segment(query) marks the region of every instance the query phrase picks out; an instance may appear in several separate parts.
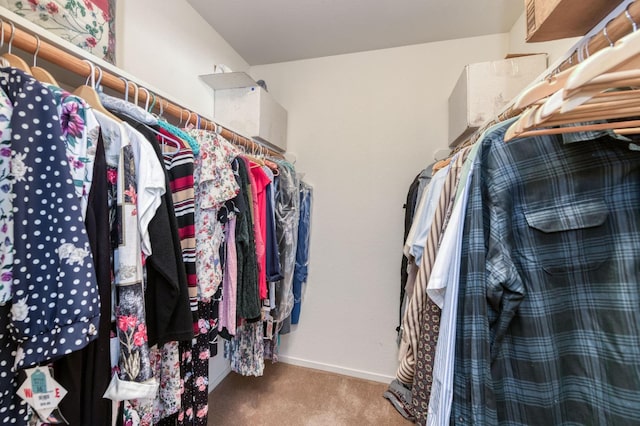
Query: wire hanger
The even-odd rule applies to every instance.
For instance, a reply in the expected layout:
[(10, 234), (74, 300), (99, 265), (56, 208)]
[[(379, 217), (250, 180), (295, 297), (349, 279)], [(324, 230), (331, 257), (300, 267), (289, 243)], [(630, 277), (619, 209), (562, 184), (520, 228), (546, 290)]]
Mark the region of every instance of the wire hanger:
[[(15, 34), (15, 26), (13, 22), (10, 22), (11, 28), (11, 35), (9, 41), (8, 48), (8, 52), (3, 54), (1, 57), (8, 62), (11, 67), (16, 68), (24, 72), (29, 75), (31, 75), (31, 71), (30, 68), (24, 60), (16, 55), (12, 53), (12, 44)], [(2, 33), (0, 41), (0, 47), (4, 46), (4, 21), (0, 20), (0, 32)]]
[(38, 81), (60, 87), (60, 85), (52, 75), (46, 69), (37, 66), (37, 56), (40, 50), (41, 45), (41, 41), (38, 35), (34, 35), (37, 43), (33, 58), (33, 66), (30, 67), (31, 73)]

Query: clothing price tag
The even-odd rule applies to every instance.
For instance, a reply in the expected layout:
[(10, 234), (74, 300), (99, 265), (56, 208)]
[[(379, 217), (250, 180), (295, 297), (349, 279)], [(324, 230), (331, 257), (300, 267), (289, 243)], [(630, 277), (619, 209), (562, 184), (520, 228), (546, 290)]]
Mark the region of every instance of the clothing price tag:
[(56, 408), (67, 392), (61, 385), (52, 378), (48, 368), (39, 366), (25, 370), (27, 378), (17, 391), (18, 395), (30, 405), (38, 414), (40, 418), (47, 418)]
[(265, 326), (264, 339), (267, 340), (271, 340), (273, 337), (273, 317), (269, 315), (268, 315), (265, 322)]

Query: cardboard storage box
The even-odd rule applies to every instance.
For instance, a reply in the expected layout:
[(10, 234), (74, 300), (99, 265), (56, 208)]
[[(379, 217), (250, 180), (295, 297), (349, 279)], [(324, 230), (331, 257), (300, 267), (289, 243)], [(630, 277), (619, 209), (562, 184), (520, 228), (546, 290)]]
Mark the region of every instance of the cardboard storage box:
[(251, 77), (244, 73), (238, 72), (211, 74), (200, 76), (203, 81), (214, 89), (214, 120), (223, 126), (240, 134), (275, 147), (282, 151), (286, 151), (287, 123), (287, 111), (275, 100), (271, 94), (256, 84)]
[(609, 13), (623, 1), (621, 0), (525, 0), (527, 35), (527, 42), (541, 42), (585, 35)]
[(453, 147), (465, 139), (487, 121), (496, 117), (506, 105), (537, 77), (544, 72), (547, 66), (547, 54), (536, 54), (495, 61), (471, 64), (465, 67), (454, 88), (449, 98), (449, 146)]

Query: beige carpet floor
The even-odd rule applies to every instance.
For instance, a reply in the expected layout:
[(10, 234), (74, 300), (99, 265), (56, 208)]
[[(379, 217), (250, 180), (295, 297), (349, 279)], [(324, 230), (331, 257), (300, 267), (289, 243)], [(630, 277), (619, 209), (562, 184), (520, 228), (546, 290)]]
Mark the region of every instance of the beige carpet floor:
[(267, 362), (264, 377), (245, 377), (232, 373), (209, 395), (209, 426), (362, 426), (366, 425), (383, 426), (404, 426), (413, 424), (402, 417), (382, 395), (387, 388), (386, 384), (280, 363), (273, 364)]

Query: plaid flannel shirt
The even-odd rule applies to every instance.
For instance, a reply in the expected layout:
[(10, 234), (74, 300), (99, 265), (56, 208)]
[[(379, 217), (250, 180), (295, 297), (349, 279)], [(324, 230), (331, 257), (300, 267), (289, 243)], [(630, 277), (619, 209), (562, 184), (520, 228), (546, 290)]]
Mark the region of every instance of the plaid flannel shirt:
[(619, 425), (640, 424), (640, 153), (629, 149), (629, 144), (600, 133), (534, 137), (503, 143), (507, 125), (493, 129), (480, 143), (479, 161), (475, 162), (465, 221), (458, 306), (452, 423), (482, 425), (557, 425), (564, 424)]

